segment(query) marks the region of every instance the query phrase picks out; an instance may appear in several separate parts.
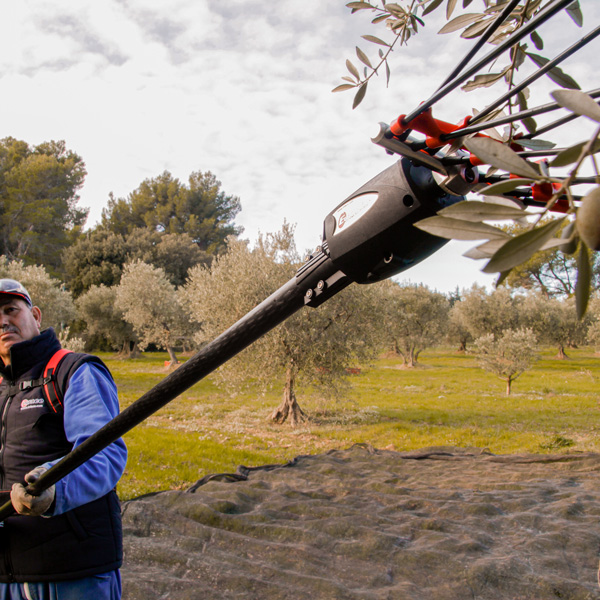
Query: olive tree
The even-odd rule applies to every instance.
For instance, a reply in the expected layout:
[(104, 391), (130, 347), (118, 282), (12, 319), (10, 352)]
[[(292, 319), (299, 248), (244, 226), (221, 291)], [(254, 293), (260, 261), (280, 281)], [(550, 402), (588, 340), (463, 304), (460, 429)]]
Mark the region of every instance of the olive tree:
[(117, 286), (109, 287), (102, 285), (94, 285), (76, 300), (76, 305), (79, 316), (85, 322), (88, 334), (92, 336), (98, 335), (108, 340), (114, 348), (119, 350), (121, 355), (130, 357), (136, 353), (137, 345), (137, 337), (134, 332), (132, 325), (124, 319), (124, 312), (117, 300)]
[(491, 333), (497, 336), (509, 328), (518, 328), (520, 324), (520, 305), (522, 300), (521, 296), (513, 296), (506, 288), (500, 287), (489, 293), (481, 286), (473, 285), (471, 289), (464, 292), (462, 300), (455, 303), (451, 310), (451, 318), (457, 325), (465, 329), (475, 338)]
[(557, 359), (568, 359), (565, 348), (576, 347), (585, 343), (587, 331), (591, 321), (591, 316), (587, 313), (581, 319), (576, 316), (575, 301), (573, 297), (562, 300), (555, 298), (548, 298), (542, 293), (528, 295), (521, 304), (523, 324), (534, 331), (540, 343), (548, 344), (557, 347)]
[(389, 280), (380, 287), (381, 307), (384, 320), (382, 330), (382, 337), (395, 352), (403, 357), (404, 365), (408, 367), (416, 366), (420, 353), (425, 349), (439, 342), (443, 337), (446, 324), (448, 319), (449, 301), (445, 295), (432, 291), (424, 285), (399, 285)]
[(167, 350), (172, 365), (179, 363), (174, 351), (174, 345), (179, 338), (187, 318), (179, 303), (175, 287), (170, 282), (162, 269), (150, 265), (141, 261), (136, 261), (125, 265), (120, 283), (116, 289), (116, 301), (123, 312), (125, 320), (131, 324), (135, 333), (139, 338), (139, 346), (143, 349), (152, 343)]
[(600, 297), (597, 293), (590, 301), (589, 314), (590, 321), (589, 326), (586, 332), (586, 342), (596, 348), (596, 352), (600, 352)]
[(0, 256), (0, 278), (9, 278), (18, 280), (26, 287), (33, 301), (42, 311), (42, 327), (54, 327), (58, 332), (72, 322), (76, 313), (74, 304), (70, 293), (65, 290), (60, 280), (50, 276), (43, 266), (35, 265), (26, 265), (20, 260), (10, 260), (5, 256)]
[(506, 394), (510, 395), (513, 381), (517, 379), (523, 372), (529, 369), (532, 363), (536, 358), (536, 338), (534, 332), (530, 329), (507, 329), (501, 335), (487, 334), (480, 337), (475, 341), (477, 361), (482, 368), (494, 374), (501, 379), (506, 382)]
[[(377, 309), (372, 286), (351, 286), (316, 309), (306, 308), (299, 311), (220, 368), (215, 375), (218, 381), (235, 389), (251, 380), (266, 389), (278, 381), (283, 385), (283, 400), (270, 416), (275, 423), (288, 421), (293, 427), (306, 417), (297, 400), (297, 389), (315, 385), (326, 395), (339, 393), (347, 379), (347, 368), (356, 362), (365, 360), (374, 355), (376, 331), (371, 325), (376, 316)], [(229, 239), (227, 252), (216, 258), (212, 265), (192, 267), (182, 296), (191, 316), (201, 327), (200, 342), (213, 339), (246, 314), (281, 286), (293, 277), (300, 263), (293, 239), (293, 227), (285, 223), (279, 232), (260, 236), (253, 249), (244, 241)]]

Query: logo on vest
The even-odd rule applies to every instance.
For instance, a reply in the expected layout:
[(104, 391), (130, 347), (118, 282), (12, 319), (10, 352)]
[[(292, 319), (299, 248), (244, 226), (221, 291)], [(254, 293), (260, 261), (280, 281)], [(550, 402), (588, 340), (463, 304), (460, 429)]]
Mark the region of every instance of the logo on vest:
[(27, 398), (22, 400), (20, 407), (20, 410), (26, 410), (30, 409), (39, 408), (44, 405), (44, 398)]

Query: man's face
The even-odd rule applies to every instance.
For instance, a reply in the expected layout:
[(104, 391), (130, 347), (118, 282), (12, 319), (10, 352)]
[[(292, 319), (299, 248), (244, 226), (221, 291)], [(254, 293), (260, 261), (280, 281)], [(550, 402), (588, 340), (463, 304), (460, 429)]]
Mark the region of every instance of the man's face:
[(26, 302), (16, 297), (10, 296), (0, 297), (0, 356), (6, 365), (10, 364), (10, 348), (15, 344), (32, 338), (39, 334), (41, 322), (41, 311), (36, 307), (30, 309)]

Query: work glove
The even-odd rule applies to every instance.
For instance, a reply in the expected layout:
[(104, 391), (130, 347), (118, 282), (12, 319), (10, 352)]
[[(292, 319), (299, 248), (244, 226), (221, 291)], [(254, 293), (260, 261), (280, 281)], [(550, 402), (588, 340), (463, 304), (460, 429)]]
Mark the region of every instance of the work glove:
[[(55, 487), (54, 485), (43, 491), (41, 495), (35, 497), (27, 492), (25, 486), (19, 483), (13, 484), (10, 496), (13, 507), (20, 515), (35, 516), (41, 516), (48, 511), (54, 500), (55, 492)], [(47, 469), (43, 466), (39, 466), (34, 469), (25, 475), (24, 479), (27, 484), (34, 484), (39, 478)]]

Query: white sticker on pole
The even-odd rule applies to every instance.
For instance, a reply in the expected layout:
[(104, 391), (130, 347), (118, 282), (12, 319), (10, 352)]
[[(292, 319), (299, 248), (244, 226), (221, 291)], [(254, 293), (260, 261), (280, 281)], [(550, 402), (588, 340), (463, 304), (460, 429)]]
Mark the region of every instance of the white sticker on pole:
[(334, 235), (342, 232), (356, 222), (374, 205), (378, 198), (378, 193), (366, 193), (352, 198), (345, 203), (333, 213), (336, 225)]

